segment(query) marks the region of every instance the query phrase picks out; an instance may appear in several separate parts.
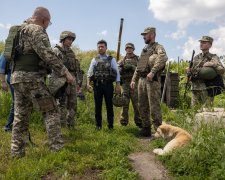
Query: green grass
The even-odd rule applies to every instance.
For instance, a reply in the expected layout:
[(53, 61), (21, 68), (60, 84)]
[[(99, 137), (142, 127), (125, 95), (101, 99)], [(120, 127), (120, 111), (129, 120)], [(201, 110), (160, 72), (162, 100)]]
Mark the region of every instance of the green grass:
[[(26, 157), (19, 159), (10, 159), (10, 146), (11, 134), (0, 131), (0, 179), (39, 179), (43, 178), (60, 179), (85, 179), (88, 177), (111, 180), (109, 179), (135, 180), (139, 178), (136, 172), (132, 169), (127, 157), (130, 153), (138, 151), (152, 151), (153, 148), (163, 147), (167, 142), (162, 139), (155, 140), (143, 147), (143, 141), (141, 144), (137, 138), (138, 128), (134, 127), (132, 108), (130, 108), (130, 124), (126, 127), (120, 127), (119, 122), (120, 108), (115, 108), (115, 128), (112, 132), (107, 129), (105, 106), (103, 103), (103, 131), (95, 131), (93, 95), (87, 93), (87, 98), (85, 102), (78, 102), (78, 118), (75, 130), (62, 129), (63, 136), (65, 140), (65, 146), (63, 150), (57, 153), (52, 153), (48, 150), (47, 137), (41, 115), (35, 111), (32, 115), (30, 123), (30, 130), (32, 139), (37, 146), (28, 146), (26, 149)], [(163, 104), (162, 106), (163, 116), (163, 120), (177, 126), (185, 129), (193, 135), (193, 140), (191, 144), (174, 151), (166, 156), (157, 158), (167, 167), (171, 176), (175, 179), (224, 179), (225, 175), (225, 130), (220, 126), (202, 124), (198, 130), (194, 130), (193, 126), (194, 124), (193, 118), (197, 111), (190, 108), (190, 91), (185, 101), (182, 96), (180, 97), (177, 112), (173, 111)], [(0, 124), (2, 128), (5, 124), (10, 108), (10, 103), (11, 99), (9, 93), (2, 93), (0, 96)], [(214, 107), (225, 107), (224, 103), (225, 95), (223, 94), (216, 97)], [(184, 85), (185, 79), (181, 79), (180, 94), (182, 95), (184, 91)], [(87, 67), (88, 59), (84, 59), (84, 66)], [(187, 122), (186, 120), (188, 116), (193, 121)], [(172, 68), (176, 69), (176, 65), (173, 64)], [(180, 69), (181, 73), (184, 70)]]
[[(195, 113), (196, 113), (196, 109), (188, 109), (174, 112), (169, 110), (164, 104), (162, 107), (164, 114), (164, 120), (176, 126), (182, 127), (191, 133), (193, 137), (193, 140), (191, 144), (176, 150), (171, 153), (167, 155), (162, 157), (158, 157), (165, 165), (174, 179), (225, 179), (225, 131), (224, 126), (216, 124), (208, 124), (202, 123), (198, 129), (193, 128), (194, 122), (192, 121), (188, 123), (186, 119), (188, 115), (192, 119)], [(164, 147), (166, 143), (165, 140), (159, 139), (152, 142), (150, 147), (153, 148)]]
[[(0, 145), (1, 150), (0, 153), (0, 179), (38, 179), (50, 174), (51, 177), (68, 179), (81, 178), (90, 171), (101, 179), (138, 179), (137, 173), (133, 171), (128, 161), (127, 155), (137, 149), (137, 140), (134, 136), (138, 130), (132, 123), (129, 128), (121, 127), (116, 123), (115, 130), (110, 131), (107, 128), (106, 120), (104, 120), (103, 129), (102, 131), (96, 131), (95, 127), (92, 96), (88, 94), (86, 102), (79, 102), (79, 110), (76, 128), (72, 130), (64, 129), (62, 130), (66, 144), (63, 150), (57, 153), (51, 153), (48, 149), (47, 138), (42, 120), (40, 114), (33, 112), (30, 128), (32, 139), (37, 146), (28, 146), (26, 149), (26, 157), (16, 160), (10, 158), (10, 142), (11, 134), (0, 131), (1, 140)], [(4, 118), (1, 118), (1, 125), (5, 124)], [(117, 117), (119, 113), (117, 109), (116, 115)], [(105, 116), (105, 109), (104, 111), (104, 118)]]

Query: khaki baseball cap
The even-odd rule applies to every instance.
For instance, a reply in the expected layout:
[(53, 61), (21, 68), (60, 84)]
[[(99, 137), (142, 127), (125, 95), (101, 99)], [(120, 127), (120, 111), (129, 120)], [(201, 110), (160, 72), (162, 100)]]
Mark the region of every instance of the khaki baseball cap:
[(140, 34), (143, 35), (144, 35), (148, 33), (153, 32), (155, 33), (156, 32), (156, 28), (154, 27), (148, 27), (143, 30), (145, 31)]
[(199, 41), (211, 42), (212, 43), (213, 42), (213, 38), (209, 36), (202, 36), (202, 37)]

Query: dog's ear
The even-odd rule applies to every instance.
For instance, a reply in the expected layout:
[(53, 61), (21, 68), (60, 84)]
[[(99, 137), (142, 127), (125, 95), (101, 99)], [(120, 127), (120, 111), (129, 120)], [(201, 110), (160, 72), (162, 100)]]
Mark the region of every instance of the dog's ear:
[(160, 127), (162, 134), (167, 134), (167, 130), (169, 130), (164, 126), (163, 125)]

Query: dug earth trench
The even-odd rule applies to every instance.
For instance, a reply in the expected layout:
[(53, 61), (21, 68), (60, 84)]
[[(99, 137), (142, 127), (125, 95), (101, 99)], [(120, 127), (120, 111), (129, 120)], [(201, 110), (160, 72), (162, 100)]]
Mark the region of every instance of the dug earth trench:
[(128, 157), (133, 168), (139, 175), (140, 179), (147, 180), (168, 180), (172, 178), (168, 176), (168, 173), (166, 169), (157, 158), (155, 154), (154, 153), (147, 151), (146, 153), (146, 146), (149, 145), (150, 141), (151, 140), (145, 140), (141, 139), (140, 141), (140, 145), (141, 143), (145, 152), (136, 152), (129, 155)]

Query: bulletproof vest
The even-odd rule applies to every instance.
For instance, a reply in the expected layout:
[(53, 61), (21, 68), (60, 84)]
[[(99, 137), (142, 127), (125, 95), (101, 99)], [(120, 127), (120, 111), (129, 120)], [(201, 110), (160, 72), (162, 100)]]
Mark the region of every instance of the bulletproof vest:
[(65, 51), (61, 46), (57, 45), (56, 45), (55, 48), (58, 48), (61, 52), (63, 56), (64, 57), (61, 57), (63, 61), (63, 63), (70, 72), (75, 72), (77, 71), (76, 58), (74, 53), (70, 47), (68, 51)]
[(140, 58), (137, 64), (137, 72), (142, 74), (146, 74), (150, 72), (150, 67), (148, 65), (149, 57), (155, 53), (156, 46), (159, 44), (156, 42), (154, 43), (150, 46), (145, 47), (142, 51)]
[(42, 68), (44, 67), (40, 66), (40, 62), (42, 61), (40, 57), (34, 52), (29, 54), (24, 54), (20, 55), (17, 57), (16, 58), (14, 62), (14, 71), (18, 71), (33, 72), (38, 72), (40, 69), (44, 69)]
[(20, 30), (22, 29), (21, 25), (15, 25), (10, 28), (8, 36), (5, 42), (4, 57), (5, 57), (7, 61), (12, 62), (14, 60), (16, 52), (15, 47), (18, 46), (19, 42), (19, 38)]
[(100, 81), (108, 81), (112, 82), (116, 80), (116, 70), (114, 70), (111, 66), (112, 56), (108, 56), (106, 60), (100, 59), (99, 55), (98, 57), (95, 58), (96, 62), (96, 64), (93, 69), (93, 78), (92, 78), (95, 82), (95, 80)]
[(128, 58), (125, 56), (122, 62), (122, 69), (120, 73), (121, 74), (121, 78), (125, 80), (125, 79), (129, 79), (129, 81), (132, 77), (137, 66), (138, 60), (138, 56), (134, 55), (133, 57), (129, 58)]

